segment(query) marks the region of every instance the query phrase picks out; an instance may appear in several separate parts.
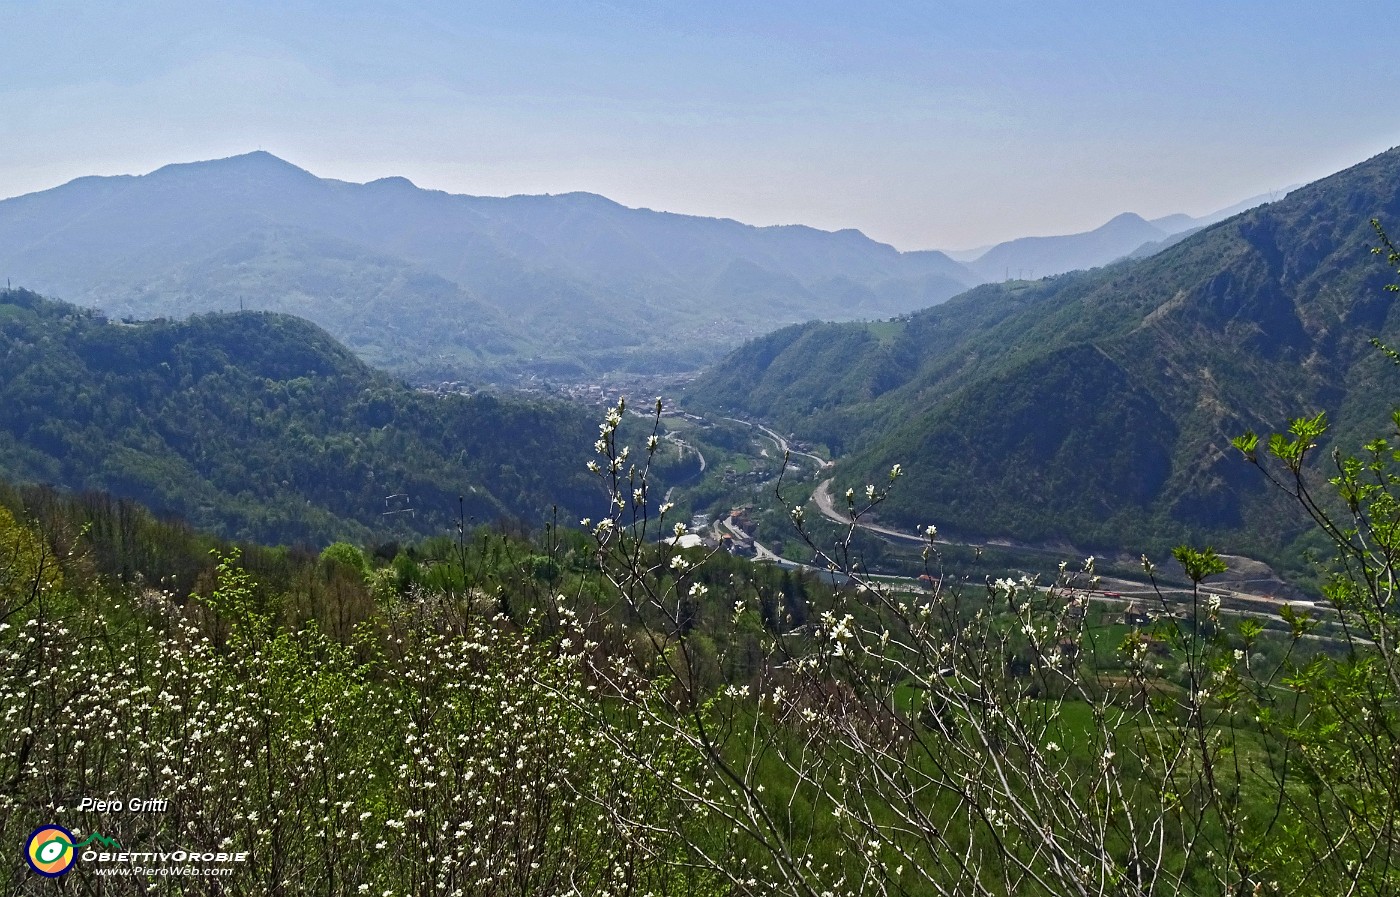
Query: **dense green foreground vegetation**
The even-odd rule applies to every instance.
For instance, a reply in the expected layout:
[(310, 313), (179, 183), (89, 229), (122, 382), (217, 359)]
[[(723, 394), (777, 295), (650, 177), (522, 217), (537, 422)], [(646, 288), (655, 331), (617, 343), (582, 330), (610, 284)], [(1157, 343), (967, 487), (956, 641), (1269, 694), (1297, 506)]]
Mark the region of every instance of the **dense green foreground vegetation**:
[[(1083, 600), (1094, 571), (1078, 560), (1050, 579), (962, 583), (929, 546), (935, 590), (911, 595), (843, 577), (835, 584), (655, 543), (673, 524), (654, 515), (645, 460), (623, 456), (615, 412), (603, 425), (596, 473), (617, 501), (587, 532), (472, 530), (412, 546), (335, 544), (318, 555), (223, 543), (119, 501), (32, 488), (0, 490), (0, 839), (16, 845), (37, 825), (58, 821), (81, 838), (96, 830), (130, 848), (246, 851), (252, 859), (207, 888), (225, 894), (1065, 894), (1333, 894), (1352, 883), (1363, 893), (1394, 893), (1400, 874), (1390, 857), (1400, 802), (1393, 760), (1400, 723), (1394, 644), (1400, 629), (1384, 578), (1395, 514), (1385, 488), (1357, 495), (1358, 519), (1387, 554), (1356, 556), (1328, 592), (1352, 629), (1345, 638), (1315, 641), (1307, 618), (1285, 613), (1291, 633), (1272, 638), (1255, 621), (1226, 618), (1203, 595), (1180, 616), (1158, 606), (1137, 617)], [(184, 893), (180, 880), (102, 881), (99, 863), (82, 861), (57, 885), (11, 864), (9, 892)], [(134, 815), (77, 811), (81, 797), (166, 798), (164, 812)], [(1294, 469), (1318, 434), (1275, 445), (1280, 473)], [(1177, 552), (1195, 582), (1219, 569), (1211, 552)]]
[[(138, 506), (93, 495), (73, 499), (39, 488), (6, 489), (0, 495), (0, 835), (14, 845), (43, 820), (101, 833), (135, 849), (178, 846), (250, 852), (254, 858), (220, 893), (354, 893), (361, 883), (380, 893), (715, 893), (717, 873), (680, 866), (698, 848), (733, 851), (723, 833), (704, 817), (653, 837), (635, 825), (669, 826), (693, 813), (669, 782), (699, 783), (706, 777), (697, 752), (635, 724), (615, 695), (601, 701), (586, 668), (596, 659), (619, 655), (631, 633), (610, 607), (617, 598), (594, 579), (591, 541), (576, 531), (537, 542), (484, 527), (461, 540), (438, 539), (396, 553), (390, 545), (369, 556), (342, 542), (317, 555), (229, 544), (153, 517)], [(697, 643), (712, 636), (704, 687), (754, 676), (761, 656), (755, 627), (730, 628), (727, 608), (708, 602), (689, 621)], [(711, 565), (702, 580), (759, 604), (759, 595), (787, 594), (787, 611), (802, 616), (811, 584), (737, 562)], [(129, 795), (166, 797), (170, 808), (152, 817), (76, 813), (79, 797)], [(11, 862), (6, 892), (45, 885)], [(152, 892), (118, 888), (114, 893), (181, 893), (180, 884), (156, 883)], [(73, 875), (88, 888), (96, 881), (91, 864)], [(598, 738), (601, 725), (620, 742)]]

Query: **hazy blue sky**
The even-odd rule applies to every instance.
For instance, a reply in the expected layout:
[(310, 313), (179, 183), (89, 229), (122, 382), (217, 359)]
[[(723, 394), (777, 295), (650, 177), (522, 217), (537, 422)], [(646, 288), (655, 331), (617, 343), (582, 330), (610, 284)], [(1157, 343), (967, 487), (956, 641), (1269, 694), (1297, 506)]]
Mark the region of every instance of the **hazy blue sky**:
[(1118, 212), (1202, 214), (1249, 196), (1325, 175), (1400, 142), (1395, 59), (1400, 13), (1376, 2), (1282, 0), (854, 3), (693, 0), (689, 2), (197, 3), (0, 1), (0, 197), (43, 189), (84, 174), (140, 173), (165, 164), (266, 149), (320, 175), (356, 180), (403, 174), (422, 186), (479, 194), (591, 190), (631, 205), (770, 223), (856, 228), (903, 248), (960, 248), (1026, 234), (1070, 232), (1096, 226)]

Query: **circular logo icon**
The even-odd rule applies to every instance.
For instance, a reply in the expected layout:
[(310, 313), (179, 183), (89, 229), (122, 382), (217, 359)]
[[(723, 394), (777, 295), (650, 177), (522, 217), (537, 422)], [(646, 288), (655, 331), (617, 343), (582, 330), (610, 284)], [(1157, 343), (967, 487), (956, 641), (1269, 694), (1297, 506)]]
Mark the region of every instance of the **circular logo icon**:
[(29, 866), (38, 874), (48, 877), (58, 877), (67, 872), (74, 863), (76, 856), (74, 836), (65, 828), (54, 823), (37, 828), (29, 837), (25, 846), (25, 853)]

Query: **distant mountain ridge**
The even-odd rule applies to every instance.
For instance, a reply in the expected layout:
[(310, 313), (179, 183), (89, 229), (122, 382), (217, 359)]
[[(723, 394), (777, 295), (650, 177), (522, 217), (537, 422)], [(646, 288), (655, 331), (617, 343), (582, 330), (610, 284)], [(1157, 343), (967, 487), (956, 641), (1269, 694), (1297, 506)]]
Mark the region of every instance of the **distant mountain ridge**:
[(1127, 255), (1146, 243), (1164, 240), (1171, 232), (1148, 222), (1134, 213), (1122, 213), (1093, 231), (1073, 235), (1021, 238), (996, 245), (978, 258), (965, 264), (987, 282), (1011, 279), (1023, 280), (1097, 267)]
[(1335, 422), (1335, 438), (1345, 451), (1358, 451), (1360, 438), (1384, 431), (1400, 377), (1368, 339), (1400, 340), (1400, 312), (1384, 286), (1394, 274), (1371, 256), (1370, 218), (1400, 222), (1400, 152), (1399, 148), (1193, 234), (1152, 257), (1045, 279), (983, 285), (943, 305), (889, 322), (793, 326), (749, 343), (693, 384), (687, 403), (764, 420), (846, 456), (836, 469), (839, 486), (876, 482), (896, 462), (908, 473), (881, 514), (907, 527), (934, 522), (954, 532), (1029, 540), (1056, 540), (1096, 548), (1160, 551), (1180, 540), (1208, 541), (1276, 556), (1303, 524), (1229, 448), (1228, 439), (1248, 428), (1277, 431), (1293, 416), (1325, 409)]
[(752, 336), (788, 321), (882, 317), (938, 303), (977, 282), (973, 274), (938, 252), (902, 253), (852, 230), (826, 232), (803, 226), (752, 227), (735, 221), (630, 209), (597, 195), (473, 197), (419, 189), (401, 177), (358, 184), (322, 179), (263, 151), (220, 160), (170, 165), (143, 176), (86, 177), (43, 192), (0, 201), (0, 272), (18, 284), (115, 314), (144, 318), (243, 308), (291, 312), (318, 322), (366, 359), (404, 374), (430, 376), (509, 370), (567, 374), (610, 369), (691, 369)]
[(1194, 218), (1181, 212), (1148, 221), (1133, 212), (1121, 213), (1094, 230), (1073, 234), (1019, 238), (986, 247), (981, 251), (952, 254), (985, 282), (1033, 279), (1102, 266), (1126, 257), (1145, 257), (1163, 249), (1196, 230), (1283, 197), (1287, 190), (1274, 194), (1256, 196), (1204, 216)]
[(901, 252), (851, 229), (829, 232), (800, 225), (757, 227), (735, 221), (629, 208), (592, 193), (481, 198), (421, 189), (400, 176), (360, 184), (323, 179), (264, 151), (224, 159), (168, 165), (146, 175), (80, 178), (57, 188), (0, 201), (0, 274), (19, 285), (118, 315), (141, 319), (239, 308), (293, 313), (315, 321), (371, 363), (420, 380), (533, 375), (575, 377), (615, 370), (649, 372), (693, 369), (716, 359), (745, 339), (802, 321), (878, 319), (935, 305), (979, 283), (1100, 265), (1169, 238), (1178, 216), (1149, 223), (1129, 213), (1088, 234), (1009, 240), (966, 266), (935, 250)]

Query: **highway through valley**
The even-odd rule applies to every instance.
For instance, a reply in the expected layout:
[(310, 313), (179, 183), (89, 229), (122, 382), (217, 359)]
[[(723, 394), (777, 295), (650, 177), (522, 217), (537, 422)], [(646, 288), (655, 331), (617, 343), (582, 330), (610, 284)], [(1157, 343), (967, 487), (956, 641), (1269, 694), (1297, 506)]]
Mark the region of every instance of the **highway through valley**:
[[(1188, 588), (1166, 586), (1141, 579), (1099, 575), (1091, 589), (1076, 585), (1075, 590), (1092, 600), (1127, 606), (1136, 603), (1145, 609), (1160, 609), (1163, 600), (1176, 610), (1190, 606), (1191, 592)], [(1287, 604), (1325, 618), (1327, 609), (1310, 601), (1288, 600), (1271, 595), (1273, 581), (1264, 579), (1265, 586), (1259, 592), (1242, 588), (1240, 583), (1207, 583), (1202, 589), (1202, 598), (1219, 597), (1226, 609), (1235, 614), (1277, 621), (1280, 606)], [(832, 467), (833, 463), (814, 454), (793, 449), (788, 439), (763, 424), (731, 417), (721, 419), (755, 428), (771, 441), (781, 456), (804, 459), (813, 465), (818, 476)], [(810, 502), (820, 514), (832, 522), (849, 527), (853, 522), (843, 500), (832, 495), (832, 479), (819, 482)], [(975, 549), (1007, 549), (1041, 555), (1059, 562), (1071, 549), (1056, 549), (998, 540), (956, 542), (938, 536), (934, 544), (962, 546)], [(886, 541), (909, 548), (925, 544), (927, 537), (871, 521), (857, 520), (855, 526)], [(832, 571), (782, 558), (768, 547), (754, 541), (755, 560), (828, 575)], [(880, 575), (878, 581), (917, 589), (920, 583), (915, 578)], [(748, 538), (729, 518), (722, 518), (714, 524), (737, 538)]]

